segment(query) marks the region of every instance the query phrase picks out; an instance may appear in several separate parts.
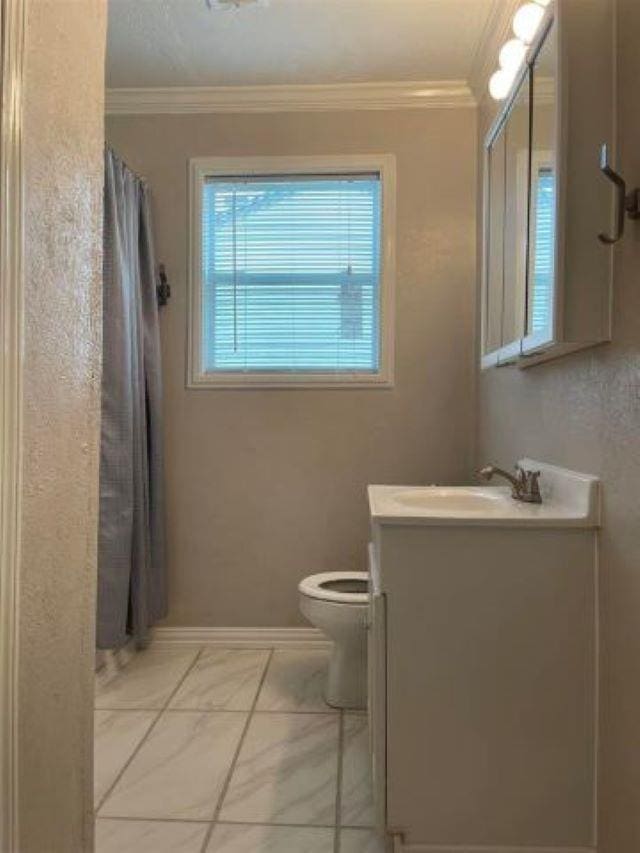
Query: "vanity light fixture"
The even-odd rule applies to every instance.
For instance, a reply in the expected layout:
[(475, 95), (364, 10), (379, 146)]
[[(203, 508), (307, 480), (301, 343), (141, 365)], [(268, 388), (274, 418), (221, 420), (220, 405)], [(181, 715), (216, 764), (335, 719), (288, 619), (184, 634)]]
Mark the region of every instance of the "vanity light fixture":
[(507, 41), (503, 46), (499, 54), (499, 64), (501, 69), (514, 72), (519, 68), (525, 57), (527, 48), (525, 44), (518, 38), (514, 38)]
[(513, 19), (513, 31), (517, 38), (527, 45), (531, 44), (534, 38), (539, 25), (544, 15), (544, 7), (536, 2), (528, 2), (519, 8)]
[(514, 71), (503, 68), (499, 68), (491, 77), (489, 83), (489, 91), (492, 98), (497, 101), (504, 100), (507, 96), (512, 86), (515, 74)]
[(515, 77), (525, 57), (527, 48), (520, 39), (514, 38), (505, 43), (499, 53), (499, 68), (492, 76), (489, 82), (489, 90), (492, 97), (496, 100), (503, 100), (508, 95)]
[(508, 95), (518, 71), (524, 61), (528, 47), (533, 41), (545, 14), (545, 8), (550, 4), (551, 0), (530, 0), (519, 7), (513, 17), (512, 26), (515, 37), (508, 40), (502, 47), (499, 53), (499, 69), (494, 72), (489, 81), (488, 87), (491, 97), (496, 101), (504, 100)]

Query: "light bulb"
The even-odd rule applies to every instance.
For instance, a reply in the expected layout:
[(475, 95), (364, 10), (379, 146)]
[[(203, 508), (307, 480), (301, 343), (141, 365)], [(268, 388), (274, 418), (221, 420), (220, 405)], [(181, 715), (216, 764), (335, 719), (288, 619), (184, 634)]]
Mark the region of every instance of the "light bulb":
[(501, 68), (514, 72), (519, 68), (525, 57), (527, 49), (526, 45), (519, 39), (514, 38), (505, 43), (499, 53), (499, 63)]
[(533, 40), (538, 27), (544, 15), (544, 8), (536, 2), (527, 2), (518, 9), (513, 19), (513, 31), (517, 38), (526, 44), (530, 44)]
[(492, 98), (499, 101), (505, 99), (509, 93), (514, 79), (514, 72), (505, 68), (501, 68), (492, 75), (489, 81), (489, 91)]

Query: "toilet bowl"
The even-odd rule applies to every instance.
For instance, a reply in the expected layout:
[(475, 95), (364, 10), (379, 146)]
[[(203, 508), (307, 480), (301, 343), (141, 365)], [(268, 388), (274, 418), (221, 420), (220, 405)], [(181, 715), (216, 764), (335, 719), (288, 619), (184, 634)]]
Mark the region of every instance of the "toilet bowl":
[(331, 572), (312, 575), (302, 580), (298, 586), (301, 612), (316, 627), (323, 631), (334, 643), (329, 665), (325, 697), (327, 703), (333, 707), (358, 709), (365, 708), (367, 703), (366, 620), (368, 605), (368, 574), (364, 572)]

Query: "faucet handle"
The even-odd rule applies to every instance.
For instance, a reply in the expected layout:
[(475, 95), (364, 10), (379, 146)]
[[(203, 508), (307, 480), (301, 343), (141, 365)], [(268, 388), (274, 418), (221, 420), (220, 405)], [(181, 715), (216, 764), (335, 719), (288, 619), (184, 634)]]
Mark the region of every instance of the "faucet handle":
[(539, 479), (541, 475), (540, 471), (527, 470), (518, 465), (515, 467), (519, 470), (521, 489), (521, 499), (527, 502), (536, 503), (541, 503), (542, 501), (539, 485)]
[(539, 479), (542, 473), (538, 470), (539, 471), (531, 471), (527, 472), (529, 476), (530, 480), (530, 491), (535, 497), (540, 497)]

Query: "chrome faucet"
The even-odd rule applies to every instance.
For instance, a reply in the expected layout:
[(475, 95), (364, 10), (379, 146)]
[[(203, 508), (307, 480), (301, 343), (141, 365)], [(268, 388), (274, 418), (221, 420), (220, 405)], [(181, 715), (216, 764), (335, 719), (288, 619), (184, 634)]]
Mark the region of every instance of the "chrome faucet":
[(539, 487), (539, 482), (540, 472), (526, 470), (517, 465), (515, 466), (516, 476), (494, 465), (488, 465), (477, 471), (477, 476), (481, 479), (488, 482), (495, 476), (499, 476), (505, 478), (511, 485), (512, 490), (511, 493), (514, 500), (538, 504), (542, 503), (542, 498)]

